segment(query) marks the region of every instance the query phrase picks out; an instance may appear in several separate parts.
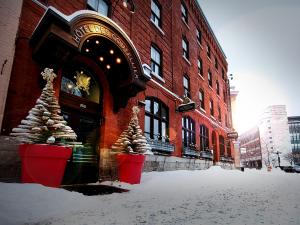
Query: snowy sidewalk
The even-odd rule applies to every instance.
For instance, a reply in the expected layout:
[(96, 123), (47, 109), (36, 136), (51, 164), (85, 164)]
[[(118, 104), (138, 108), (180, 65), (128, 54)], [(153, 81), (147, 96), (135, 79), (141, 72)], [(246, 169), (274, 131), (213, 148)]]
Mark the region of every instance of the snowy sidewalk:
[(244, 172), (223, 170), (218, 167), (213, 167), (208, 170), (202, 171), (181, 171), (144, 173), (141, 185), (128, 185), (131, 191), (127, 193), (97, 196), (85, 196), (81, 194), (60, 189), (47, 188), (36, 184), (10, 184), (0, 183), (0, 223), (5, 225), (14, 224), (75, 224), (131, 225), (135, 224), (160, 225), (195, 224), (199, 225), (222, 224), (250, 225), (261, 224), (289, 224), (300, 225), (300, 174), (289, 174), (276, 170), (269, 173), (265, 171), (248, 170)]

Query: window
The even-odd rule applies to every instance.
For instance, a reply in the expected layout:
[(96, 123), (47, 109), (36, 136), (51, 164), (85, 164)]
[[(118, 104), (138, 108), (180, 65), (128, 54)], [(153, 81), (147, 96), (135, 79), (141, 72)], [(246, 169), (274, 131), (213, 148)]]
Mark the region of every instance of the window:
[(209, 103), (210, 111), (211, 116), (214, 116), (214, 104), (212, 100), (211, 99)]
[(218, 61), (216, 56), (215, 59), (215, 67), (218, 71)]
[(181, 13), (182, 19), (187, 25), (188, 21), (188, 11), (186, 7), (182, 1), (181, 6)]
[(168, 139), (168, 134), (169, 120), (168, 109), (165, 105), (164, 103), (157, 99), (153, 98), (146, 98), (145, 103), (146, 103), (145, 108), (145, 116), (144, 133), (147, 138), (155, 139), (156, 140), (160, 140), (164, 142)]
[(198, 73), (202, 75), (203, 75), (203, 70), (202, 59), (200, 58), (197, 59)]
[(202, 34), (200, 30), (200, 29), (197, 28), (196, 31), (196, 36), (197, 40), (201, 45), (202, 39)]
[(199, 94), (200, 108), (205, 109), (204, 95), (204, 91), (203, 90), (199, 90)]
[(186, 97), (190, 98), (190, 84), (189, 79), (186, 75), (184, 76), (183, 77), (183, 81), (184, 93), (184, 97)]
[(200, 150), (203, 151), (208, 150), (209, 148), (209, 132), (208, 128), (204, 125), (200, 125)]
[(223, 68), (222, 71), (222, 79), (225, 80), (225, 72)]
[(211, 50), (209, 45), (207, 43), (207, 55), (210, 59), (211, 57)]
[(227, 147), (227, 156), (230, 157), (231, 157), (231, 148), (229, 140), (226, 145)]
[(194, 120), (189, 117), (183, 117), (182, 120), (182, 140), (184, 147), (190, 147), (191, 145), (195, 145), (196, 141), (195, 132), (195, 124)]
[(225, 126), (228, 127), (228, 118), (226, 114), (225, 115)]
[(220, 123), (222, 121), (222, 117), (221, 110), (220, 106), (218, 106), (218, 119)]
[(105, 0), (88, 0), (87, 3), (87, 9), (93, 10), (103, 15), (108, 16), (109, 6), (109, 2)]
[(217, 95), (220, 95), (220, 90), (219, 83), (220, 82), (216, 81), (216, 89)]
[(223, 156), (225, 155), (225, 141), (223, 136), (221, 135), (219, 135), (219, 143), (220, 155)]
[(224, 88), (223, 92), (223, 96), (224, 100), (223, 98), (225, 104), (227, 104), (226, 97), (227, 99), (226, 94), (226, 90)]
[(183, 36), (182, 41), (183, 54), (183, 58), (184, 57), (187, 59), (189, 59), (189, 44), (185, 36), (184, 38)]
[(162, 25), (161, 20), (161, 7), (159, 3), (155, 0), (151, 0), (151, 21), (157, 26), (161, 28)]
[(208, 83), (211, 88), (212, 86), (212, 75), (210, 71), (208, 71)]
[(161, 52), (157, 47), (153, 46), (151, 46), (151, 69), (154, 74), (158, 76), (162, 77), (162, 72), (161, 63), (162, 65), (161, 60), (162, 62)]

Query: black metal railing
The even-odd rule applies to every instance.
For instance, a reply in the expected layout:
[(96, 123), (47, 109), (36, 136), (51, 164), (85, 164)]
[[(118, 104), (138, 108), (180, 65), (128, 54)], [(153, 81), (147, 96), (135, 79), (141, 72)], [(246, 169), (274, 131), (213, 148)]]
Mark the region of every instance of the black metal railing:
[(201, 158), (210, 159), (212, 160), (213, 159), (213, 155), (211, 151), (200, 151), (200, 156)]
[(164, 142), (159, 140), (149, 139), (148, 137), (147, 141), (148, 143), (151, 147), (153, 152), (164, 153), (170, 153), (174, 152), (175, 148), (176, 147), (172, 144), (168, 142)]
[(184, 146), (183, 149), (183, 155), (186, 156), (195, 157), (199, 157), (200, 155), (200, 151), (195, 148), (191, 147)]
[(220, 156), (220, 161), (224, 162), (228, 162), (232, 163), (234, 161), (232, 157), (226, 156)]

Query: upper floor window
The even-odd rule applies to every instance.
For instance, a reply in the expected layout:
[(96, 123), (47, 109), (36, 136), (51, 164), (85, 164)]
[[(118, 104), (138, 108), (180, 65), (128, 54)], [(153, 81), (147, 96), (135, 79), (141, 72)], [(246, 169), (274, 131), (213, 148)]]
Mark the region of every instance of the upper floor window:
[(227, 104), (227, 100), (226, 100), (227, 98), (226, 94), (226, 90), (224, 88), (223, 93), (223, 99), (225, 104)]
[(222, 71), (222, 79), (225, 80), (225, 72), (223, 68)]
[(187, 25), (188, 21), (188, 12), (187, 8), (182, 1), (181, 6), (181, 13), (182, 19)]
[(184, 146), (186, 147), (190, 147), (191, 145), (195, 145), (196, 141), (195, 130), (195, 124), (194, 120), (187, 116), (182, 118), (182, 141)]
[(152, 73), (153, 73), (158, 76), (162, 77), (162, 60), (161, 51), (156, 47), (152, 45), (151, 48), (151, 67)]
[(184, 93), (184, 97), (186, 97), (190, 98), (190, 83), (189, 79), (186, 75), (184, 76), (183, 77), (183, 81)]
[(220, 123), (222, 121), (222, 117), (221, 110), (220, 106), (218, 106), (218, 119)]
[(87, 3), (87, 9), (93, 10), (103, 15), (108, 16), (109, 8), (109, 2), (106, 0), (88, 0)]
[(164, 103), (159, 100), (155, 98), (146, 98), (145, 103), (146, 103), (145, 108), (145, 116), (144, 133), (147, 138), (151, 138), (152, 139), (165, 141), (169, 139), (168, 137), (169, 117), (168, 112), (168, 108)]
[(228, 118), (226, 113), (225, 116), (225, 126), (228, 127)]
[(161, 7), (157, 0), (151, 0), (151, 21), (157, 26), (161, 28), (162, 25), (161, 20)]
[(211, 116), (214, 116), (214, 104), (212, 100), (209, 101), (210, 112)]
[(216, 56), (215, 59), (215, 67), (218, 71), (218, 60)]
[(220, 95), (220, 86), (218, 80), (216, 82), (216, 89), (217, 95)]
[(221, 135), (219, 135), (219, 143), (220, 155), (223, 156), (225, 155), (225, 140), (223, 136)]
[(209, 45), (208, 44), (207, 42), (207, 55), (210, 59), (211, 57), (211, 49)]
[(212, 75), (210, 71), (208, 71), (208, 83), (211, 88), (212, 86)]
[(183, 37), (182, 40), (183, 55), (183, 57), (186, 57), (184, 58), (189, 59), (189, 43), (186, 38), (187, 37)]
[(196, 31), (196, 36), (197, 40), (201, 45), (202, 39), (202, 34), (200, 30), (200, 29), (197, 28)]
[(203, 70), (202, 59), (200, 58), (198, 58), (197, 61), (198, 73), (202, 75), (203, 75)]
[(199, 94), (200, 108), (205, 109), (204, 93), (204, 91), (203, 90), (199, 90)]
[(201, 151), (208, 150), (209, 148), (209, 132), (208, 128), (204, 125), (200, 125), (200, 149)]

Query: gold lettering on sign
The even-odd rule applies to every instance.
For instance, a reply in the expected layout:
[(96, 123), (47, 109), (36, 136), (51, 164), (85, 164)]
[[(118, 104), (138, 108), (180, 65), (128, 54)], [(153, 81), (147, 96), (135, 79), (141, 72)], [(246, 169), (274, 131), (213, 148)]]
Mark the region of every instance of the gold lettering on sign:
[(137, 67), (135, 62), (135, 58), (132, 54), (131, 48), (128, 44), (124, 42), (122, 37), (115, 33), (107, 27), (100, 24), (86, 23), (88, 24), (82, 24), (74, 29), (72, 37), (76, 44), (79, 45), (82, 39), (87, 35), (91, 33), (94, 34), (98, 34), (106, 37), (116, 44), (118, 46), (119, 46), (122, 51), (125, 55), (128, 60), (136, 79), (138, 76), (138, 67)]

